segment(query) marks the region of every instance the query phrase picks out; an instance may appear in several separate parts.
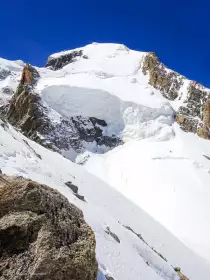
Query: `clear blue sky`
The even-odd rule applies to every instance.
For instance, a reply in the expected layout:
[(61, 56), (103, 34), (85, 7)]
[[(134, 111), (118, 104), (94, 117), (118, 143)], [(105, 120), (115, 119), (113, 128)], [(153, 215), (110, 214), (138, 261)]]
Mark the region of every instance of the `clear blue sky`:
[(38, 0), (34, 1), (14, 0), (2, 0), (0, 6), (1, 11), (0, 16), (0, 56), (11, 60), (20, 59), (35, 65), (44, 65), (48, 56), (52, 53), (85, 45), (92, 42), (117, 42), (122, 43), (133, 49), (147, 51), (155, 51), (163, 62), (171, 68), (185, 75), (194, 80), (201, 82), (210, 87), (210, 2), (201, 0), (188, 1), (188, 0), (177, 1), (163, 0), (105, 0), (107, 1), (99, 0), (61, 0), (57, 1), (53, 0)]

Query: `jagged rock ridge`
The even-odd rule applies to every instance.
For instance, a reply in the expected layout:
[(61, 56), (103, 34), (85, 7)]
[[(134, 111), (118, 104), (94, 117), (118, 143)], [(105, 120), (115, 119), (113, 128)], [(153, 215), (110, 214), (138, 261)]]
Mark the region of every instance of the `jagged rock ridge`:
[(149, 74), (149, 82), (154, 88), (159, 89), (164, 96), (170, 100), (174, 100), (178, 97), (178, 93), (182, 86), (184, 77), (175, 72), (171, 71), (167, 71), (167, 68), (163, 65), (165, 64), (161, 63), (155, 53), (150, 53), (145, 56), (142, 68), (142, 72), (146, 75), (148, 72)]
[(186, 97), (182, 105), (178, 109), (176, 113), (176, 120), (184, 131), (196, 133), (200, 136), (204, 138), (209, 139), (210, 137), (209, 133), (210, 121), (208, 117), (208, 112), (210, 96), (210, 91), (198, 83), (193, 81), (189, 81), (183, 76), (174, 71), (170, 70), (162, 63), (159, 60), (155, 53), (148, 53), (145, 57), (142, 66), (142, 72), (149, 75), (149, 83), (155, 88), (161, 91), (161, 92), (167, 99), (172, 100), (178, 100), (182, 99), (183, 91), (182, 87), (184, 82), (188, 81), (188, 84)]

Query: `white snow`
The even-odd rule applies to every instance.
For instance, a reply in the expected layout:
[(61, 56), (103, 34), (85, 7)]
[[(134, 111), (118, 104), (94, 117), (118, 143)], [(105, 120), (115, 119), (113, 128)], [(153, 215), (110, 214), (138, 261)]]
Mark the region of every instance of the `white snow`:
[(144, 138), (146, 133), (151, 135), (149, 136), (158, 135), (161, 137), (165, 137), (161, 134), (164, 134), (166, 138), (173, 134), (171, 127), (170, 127), (173, 121), (173, 109), (168, 105), (159, 103), (156, 109), (155, 107), (152, 108), (129, 101), (123, 101), (118, 97), (107, 92), (106, 91), (79, 87), (61, 86), (50, 86), (42, 90), (42, 95), (43, 101), (47, 103), (49, 107), (53, 109), (62, 116), (68, 117), (82, 115), (86, 117), (95, 117), (106, 121), (108, 125), (107, 129), (107, 135), (114, 135), (121, 136), (124, 141), (137, 138), (138, 139)]
[(140, 141), (133, 141), (126, 144), (103, 155), (92, 155), (89, 159), (85, 166), (87, 170), (98, 176), (121, 192), (162, 224), (174, 234), (188, 246), (210, 261), (210, 245), (209, 241), (210, 229), (209, 213), (210, 209), (210, 190), (209, 186), (210, 174), (210, 161), (202, 155), (209, 155), (209, 144), (207, 140), (200, 139), (196, 136), (192, 134), (187, 135), (175, 126), (176, 137), (168, 141), (160, 142), (144, 140)]
[(22, 70), (23, 66), (24, 66), (24, 62), (20, 60), (12, 61), (1, 58), (0, 59), (0, 65), (1, 67), (11, 71), (17, 72)]
[[(111, 274), (115, 279), (124, 280), (158, 280), (162, 279), (179, 280), (171, 265), (181, 267), (183, 272), (192, 280), (200, 279), (205, 280), (209, 279), (210, 267), (208, 263), (184, 245), (162, 226), (134, 204), (104, 182), (87, 172), (84, 168), (69, 161), (58, 154), (50, 151), (29, 140), (11, 127), (0, 122), (0, 166), (3, 172), (7, 174), (23, 176), (48, 185), (58, 190), (63, 194), (72, 202), (83, 210), (85, 218), (94, 230), (97, 242), (97, 247), (96, 252), (101, 272), (98, 279), (104, 279), (102, 274)], [(79, 193), (85, 196), (87, 203), (81, 201), (75, 197), (69, 188), (64, 185), (65, 182), (70, 180), (79, 187)], [(121, 243), (118, 243), (109, 235), (105, 233), (107, 227), (119, 237)], [(123, 226), (129, 226), (137, 233), (141, 234), (145, 241), (145, 243), (133, 233)], [(167, 262), (151, 249), (153, 247), (166, 258)]]
[[(1, 72), (6, 71), (7, 73), (11, 73), (4, 79), (0, 79), (0, 106), (8, 103), (8, 102), (11, 98), (12, 93), (15, 91), (18, 85), (19, 79), (20, 81), (21, 74), (24, 64), (22, 61), (11, 61), (1, 58), (0, 59), (0, 75), (1, 77)], [(8, 88), (8, 91), (5, 92), (5, 88)]]
[[(59, 122), (60, 117), (82, 116), (98, 118), (107, 121), (106, 135), (116, 134), (126, 143), (104, 154), (94, 154), (96, 146), (92, 143), (84, 143), (88, 150), (83, 154), (78, 155), (75, 161), (85, 165), (80, 166), (67, 160), (60, 155), (47, 150), (26, 138), (11, 127), (1, 123), (0, 128), (0, 167), (4, 173), (20, 175), (45, 183), (57, 189), (71, 201), (83, 210), (86, 219), (95, 232), (97, 243), (97, 257), (100, 269), (98, 279), (105, 279), (103, 274), (109, 274), (116, 280), (179, 280), (173, 268), (178, 265), (190, 280), (208, 280), (210, 273), (210, 224), (208, 214), (210, 210), (210, 191), (209, 187), (210, 173), (210, 162), (205, 156), (210, 157), (209, 142), (189, 133), (184, 133), (174, 122), (174, 110), (185, 103), (189, 80), (185, 80), (178, 99), (170, 102), (163, 97), (160, 92), (148, 84), (148, 76), (143, 75), (141, 67), (145, 53), (133, 51), (120, 44), (99, 44), (95, 43), (79, 49), (89, 58), (77, 57), (75, 61), (56, 71), (44, 68), (37, 68), (41, 76), (35, 90), (40, 95), (45, 106), (49, 107), (49, 117), (54, 122)], [(8, 85), (15, 89), (21, 74), (23, 62), (10, 62), (0, 59), (0, 65), (13, 73), (4, 80), (0, 81), (0, 100), (5, 103), (10, 99), (1, 92), (3, 87)], [(69, 180), (79, 186), (79, 193), (85, 196), (87, 203), (78, 200), (63, 183)], [(107, 227), (120, 238), (120, 244), (104, 232)], [(61, 153), (69, 158), (76, 157), (76, 152), (69, 150)], [(142, 235), (144, 242), (123, 226), (129, 226), (137, 233)], [(50, 57), (56, 58), (72, 51), (54, 54)], [(153, 247), (166, 258), (167, 262), (154, 252)], [(105, 147), (100, 147), (102, 152), (106, 151)]]
[(68, 72), (77, 73), (81, 71), (81, 68), (85, 72), (89, 72), (93, 71), (97, 73), (104, 73), (109, 75), (120, 76), (127, 76), (135, 73), (140, 67), (141, 61), (144, 54), (143, 52), (132, 51), (125, 46), (124, 45), (108, 43), (101, 44), (92, 44), (88, 45), (84, 48), (78, 48), (74, 50), (58, 53), (50, 56), (53, 58), (57, 58), (61, 56), (69, 53), (73, 51), (78, 51), (82, 50), (84, 55), (88, 57), (87, 59), (80, 59), (75, 63), (69, 64), (63, 68)]

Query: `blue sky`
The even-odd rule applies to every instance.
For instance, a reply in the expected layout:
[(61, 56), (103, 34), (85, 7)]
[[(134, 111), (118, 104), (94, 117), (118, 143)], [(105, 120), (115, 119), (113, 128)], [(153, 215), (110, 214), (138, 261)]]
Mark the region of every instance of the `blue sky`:
[(35, 65), (44, 65), (48, 56), (52, 53), (85, 45), (92, 42), (115, 42), (122, 43), (133, 49), (147, 51), (155, 51), (161, 60), (169, 67), (185, 75), (191, 79), (196, 80), (210, 87), (210, 4), (208, 0), (193, 1), (183, 0), (172, 1), (168, 0), (129, 0), (100, 0), (61, 0), (57, 1), (41, 0), (32, 1), (16, 0), (1, 1), (0, 7), (1, 11), (0, 16), (0, 56), (11, 60), (20, 59)]

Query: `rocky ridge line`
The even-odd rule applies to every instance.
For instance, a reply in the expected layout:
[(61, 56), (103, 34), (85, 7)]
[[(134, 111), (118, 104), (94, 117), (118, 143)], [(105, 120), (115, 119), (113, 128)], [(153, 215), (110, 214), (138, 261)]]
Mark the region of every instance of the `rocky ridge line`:
[[(210, 91), (200, 84), (193, 81), (189, 81), (186, 98), (183, 103), (178, 109), (176, 113), (176, 121), (184, 131), (189, 132), (197, 133), (201, 137), (206, 139), (210, 139), (209, 129), (210, 127), (210, 108), (209, 104), (210, 100)], [(156, 54), (154, 53), (148, 53), (144, 58), (142, 65), (142, 71), (144, 75), (149, 75), (149, 84), (160, 91), (166, 98), (173, 101), (181, 99), (183, 94), (182, 87), (184, 83), (187, 79), (183, 76), (176, 72), (168, 69), (164, 64), (160, 62)]]

